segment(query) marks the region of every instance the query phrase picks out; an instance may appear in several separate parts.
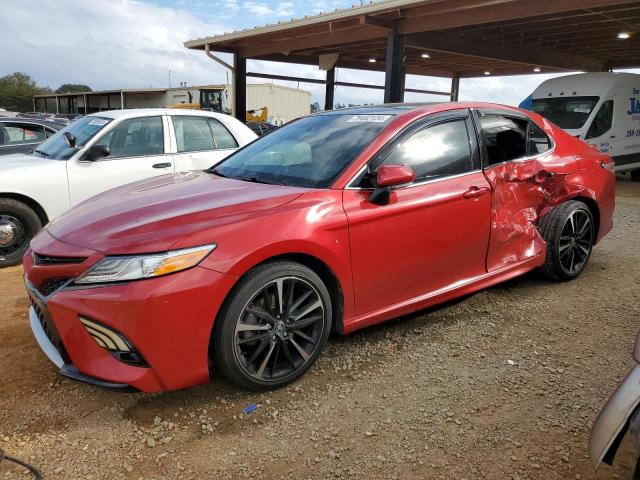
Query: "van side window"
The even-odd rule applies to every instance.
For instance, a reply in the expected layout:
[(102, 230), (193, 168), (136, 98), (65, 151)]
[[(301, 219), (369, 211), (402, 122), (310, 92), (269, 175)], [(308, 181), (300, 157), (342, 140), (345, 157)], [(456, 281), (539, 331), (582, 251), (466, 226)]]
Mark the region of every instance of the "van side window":
[(527, 156), (534, 156), (545, 152), (551, 148), (551, 143), (550, 139), (544, 131), (540, 127), (533, 123), (529, 123), (528, 127), (527, 136), (528, 141), (527, 146)]
[(523, 119), (493, 114), (483, 114), (480, 118), (483, 142), (486, 149), (489, 165), (493, 165), (526, 157), (527, 155), (527, 147), (526, 143), (527, 133), (527, 129), (529, 122)]
[(584, 139), (596, 138), (604, 134), (612, 127), (613, 119), (613, 109), (614, 105), (613, 100), (606, 100), (601, 106), (596, 114), (592, 123)]

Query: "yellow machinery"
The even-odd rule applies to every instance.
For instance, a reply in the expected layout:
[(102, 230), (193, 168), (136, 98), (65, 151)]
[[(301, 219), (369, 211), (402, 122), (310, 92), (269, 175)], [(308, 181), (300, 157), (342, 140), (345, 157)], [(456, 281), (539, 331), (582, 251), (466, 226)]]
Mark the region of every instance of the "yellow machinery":
[[(189, 102), (170, 105), (169, 108), (206, 110), (229, 114), (231, 113), (228, 100), (228, 93), (224, 87), (215, 87), (213, 88), (206, 88), (200, 89), (199, 96), (199, 103), (192, 102), (192, 97), (189, 93)], [(268, 118), (268, 109), (266, 106), (259, 109), (246, 111), (246, 122), (267, 122)]]

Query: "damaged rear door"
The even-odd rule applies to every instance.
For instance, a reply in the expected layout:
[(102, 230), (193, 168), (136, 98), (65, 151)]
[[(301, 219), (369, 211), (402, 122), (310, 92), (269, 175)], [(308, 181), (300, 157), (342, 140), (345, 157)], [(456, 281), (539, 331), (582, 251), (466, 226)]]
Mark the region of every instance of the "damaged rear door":
[(475, 116), (478, 132), (481, 139), (484, 174), (492, 188), (491, 225), (490, 239), (486, 263), (488, 273), (538, 257), (543, 261), (546, 245), (537, 228), (538, 219), (567, 195), (565, 177), (577, 170), (577, 162), (571, 157), (561, 157), (556, 154), (554, 140), (527, 116), (511, 110), (477, 110)]

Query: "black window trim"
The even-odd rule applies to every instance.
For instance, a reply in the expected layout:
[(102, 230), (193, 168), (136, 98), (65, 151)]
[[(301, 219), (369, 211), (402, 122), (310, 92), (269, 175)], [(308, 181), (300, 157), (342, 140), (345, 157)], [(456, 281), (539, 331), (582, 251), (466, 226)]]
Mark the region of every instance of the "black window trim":
[(468, 109), (460, 109), (431, 114), (419, 119), (408, 125), (377, 151), (347, 183), (343, 190), (358, 190), (371, 191), (373, 187), (361, 187), (356, 184), (362, 181), (362, 177), (365, 171), (373, 164), (376, 169), (401, 142), (418, 132), (433, 126), (458, 120), (464, 120), (470, 145), (472, 164), (472, 170), (460, 174), (450, 175), (418, 181), (399, 187), (399, 189), (411, 188), (427, 184), (461, 177), (481, 171), (481, 159), (477, 133), (474, 135), (475, 128)]
[[(516, 111), (496, 109), (472, 109), (473, 115), (472, 115), (479, 147), (481, 160), (481, 167), (483, 171), (512, 162), (520, 163), (548, 155), (554, 151), (556, 147), (556, 142), (552, 135), (549, 135), (543, 127), (539, 125), (531, 118), (525, 114)], [(480, 118), (485, 115), (498, 115), (519, 120), (523, 120), (536, 125), (550, 139), (550, 148), (544, 152), (515, 159), (493, 164), (489, 164), (488, 159), (488, 154), (484, 142), (482, 134), (482, 130)], [(526, 147), (528, 150), (528, 127), (527, 129)]]

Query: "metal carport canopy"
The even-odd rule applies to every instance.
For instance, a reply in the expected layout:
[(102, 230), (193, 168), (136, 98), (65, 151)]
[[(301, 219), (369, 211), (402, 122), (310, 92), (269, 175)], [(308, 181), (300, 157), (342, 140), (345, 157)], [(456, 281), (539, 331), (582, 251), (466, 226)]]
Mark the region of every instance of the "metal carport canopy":
[[(459, 78), (493, 75), (509, 75), (571, 71), (607, 71), (611, 69), (640, 67), (640, 0), (388, 0), (303, 18), (184, 42), (187, 48), (202, 50), (234, 54), (234, 74), (236, 112), (239, 118), (244, 114), (247, 59), (318, 65), (321, 58), (332, 66), (385, 72), (385, 101), (403, 101), (405, 73), (452, 78), (452, 92), (435, 92), (457, 99)], [(330, 68), (327, 75), (327, 96), (333, 97), (334, 73)], [(623, 40), (617, 37), (620, 32), (628, 33), (630, 38)], [(286, 79), (306, 81), (297, 77), (279, 77)], [(332, 108), (333, 98), (325, 107)]]

